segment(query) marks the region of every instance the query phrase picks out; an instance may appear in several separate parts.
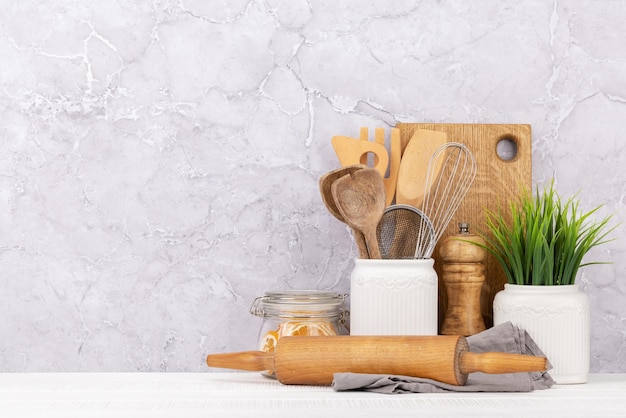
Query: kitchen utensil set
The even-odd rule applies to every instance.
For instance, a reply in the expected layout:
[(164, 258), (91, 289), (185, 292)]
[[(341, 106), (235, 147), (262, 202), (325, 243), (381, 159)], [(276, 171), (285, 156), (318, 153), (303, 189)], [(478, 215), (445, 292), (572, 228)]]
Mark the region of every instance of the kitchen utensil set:
[[(333, 146), (343, 167), (320, 177), (320, 190), (324, 203), (333, 216), (351, 227), (361, 258), (418, 259), (410, 263), (413, 277), (416, 264), (429, 263), (436, 284), (434, 248), (457, 212), (464, 217), (472, 215), (478, 202), (495, 195), (512, 193), (509, 171), (530, 175), (529, 143), (530, 131), (524, 127), (504, 125), (400, 124), (391, 131), (389, 154), (385, 146), (384, 129), (376, 129), (374, 142), (369, 142), (367, 128), (361, 128), (360, 138), (333, 137)], [(354, 319), (358, 316), (379, 323), (380, 317), (373, 319), (359, 313), (356, 303), (369, 303), (367, 311), (382, 307), (386, 313), (393, 312), (391, 318), (433, 323), (433, 334), (365, 333), (346, 336), (312, 336), (300, 333), (284, 336), (267, 350), (208, 355), (206, 363), (210, 366), (255, 371), (269, 371), (279, 382), (287, 384), (331, 384), (335, 373), (364, 373), (421, 377), (456, 385), (465, 385), (469, 372), (508, 373), (546, 370), (547, 358), (496, 352), (480, 354), (469, 352), (465, 337), (457, 335), (437, 335), (437, 291), (429, 293), (425, 300), (433, 303), (433, 314), (428, 321), (422, 311), (417, 314), (408, 314), (402, 298), (388, 299), (377, 290), (373, 295), (360, 293), (363, 289), (353, 287), (355, 282), (361, 286), (373, 283), (380, 287), (379, 276), (355, 276), (359, 264), (378, 275), (382, 265), (406, 264), (410, 262), (384, 263), (356, 260), (352, 279)], [(496, 159), (486, 150), (485, 144), (494, 145), (503, 140), (513, 141), (522, 152), (510, 159)], [(468, 195), (469, 204), (461, 205), (476, 177), (481, 181)], [(462, 139), (463, 143), (448, 141), (448, 135)], [(414, 298), (409, 298), (411, 306), (422, 306)], [(477, 151), (478, 163), (469, 148)], [(504, 183), (501, 187), (492, 187), (493, 182)], [(477, 177), (477, 165), (482, 170)]]
[[(390, 146), (391, 161), (384, 145), (384, 130), (377, 127), (375, 142), (369, 142), (367, 128), (361, 128), (360, 139), (338, 136), (333, 137), (332, 142), (344, 171), (336, 170), (325, 175), (319, 180), (323, 201), (336, 218), (346, 223), (353, 229), (361, 258), (406, 259), (421, 259), (431, 257), (436, 244), (441, 237), (474, 180), (476, 173), (476, 159), (465, 145), (455, 142), (448, 142), (448, 135), (443, 132), (421, 129), (416, 130), (406, 145), (403, 153), (398, 129), (392, 129)], [(374, 155), (372, 168), (367, 166), (370, 152)], [(363, 239), (367, 248), (367, 258), (363, 247)], [(390, 176), (384, 177), (388, 167)]]

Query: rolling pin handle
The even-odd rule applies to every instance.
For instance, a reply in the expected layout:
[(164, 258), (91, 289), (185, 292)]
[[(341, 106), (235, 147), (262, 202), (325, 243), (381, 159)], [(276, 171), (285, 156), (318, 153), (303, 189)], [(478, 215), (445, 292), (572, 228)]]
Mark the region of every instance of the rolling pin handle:
[(538, 371), (546, 371), (547, 367), (547, 359), (544, 357), (508, 353), (494, 352), (483, 353), (463, 352), (460, 356), (459, 367), (461, 372), (465, 374), (476, 372), (481, 372), (493, 374), (497, 374)]
[(212, 354), (207, 356), (206, 362), (209, 367), (225, 368), (250, 371), (266, 371), (264, 370), (274, 371), (274, 357), (273, 353), (269, 353), (262, 351), (243, 351), (245, 352), (240, 352), (220, 354)]

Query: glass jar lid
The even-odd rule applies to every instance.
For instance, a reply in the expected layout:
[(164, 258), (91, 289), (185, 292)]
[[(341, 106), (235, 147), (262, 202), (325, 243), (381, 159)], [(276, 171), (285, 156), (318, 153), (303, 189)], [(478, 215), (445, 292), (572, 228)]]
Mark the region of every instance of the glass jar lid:
[(342, 307), (346, 296), (334, 292), (311, 290), (285, 290), (283, 291), (277, 291), (265, 292), (265, 296), (257, 297), (254, 301), (250, 309), (250, 313), (256, 316), (263, 317), (302, 318), (313, 318), (336, 317), (344, 316)]

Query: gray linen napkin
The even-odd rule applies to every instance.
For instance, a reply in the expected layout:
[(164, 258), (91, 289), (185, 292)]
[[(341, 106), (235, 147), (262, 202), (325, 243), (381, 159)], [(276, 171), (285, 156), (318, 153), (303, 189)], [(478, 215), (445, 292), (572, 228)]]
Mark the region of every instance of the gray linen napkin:
[[(529, 392), (535, 390), (550, 388), (555, 382), (547, 372), (530, 372), (502, 374), (487, 374), (478, 372), (469, 374), (467, 382), (464, 386), (453, 385), (429, 379), (404, 376), (372, 374), (348, 373), (335, 373), (332, 386), (335, 391), (358, 390), (391, 394), (408, 393), (459, 392)], [(513, 326), (509, 321), (467, 338), (470, 351), (477, 353), (492, 351), (544, 356), (542, 352), (526, 331)]]

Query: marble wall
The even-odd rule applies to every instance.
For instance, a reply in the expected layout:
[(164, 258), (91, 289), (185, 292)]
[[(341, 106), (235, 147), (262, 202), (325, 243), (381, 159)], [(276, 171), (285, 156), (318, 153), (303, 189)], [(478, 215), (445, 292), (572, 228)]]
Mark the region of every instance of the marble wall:
[[(0, 25), (0, 371), (206, 371), (206, 353), (253, 349), (260, 321), (247, 312), (254, 298), (266, 290), (314, 288), (347, 292), (355, 249), (348, 229), (329, 215), (318, 194), (318, 177), (339, 165), (329, 140), (336, 134), (358, 136), (359, 127), (392, 127), (399, 121), (532, 124), (533, 133), (533, 177), (540, 184), (554, 177), (561, 194), (579, 193), (582, 208), (604, 205), (601, 214), (615, 213), (616, 223), (626, 216), (625, 145), (621, 124), (626, 120), (626, 1), (487, 0), (483, 1), (183, 0), (130, 1), (28, 0), (2, 2)], [(578, 280), (592, 300), (592, 372), (626, 372), (626, 242), (620, 225), (615, 240), (592, 254), (614, 264), (585, 267)]]

